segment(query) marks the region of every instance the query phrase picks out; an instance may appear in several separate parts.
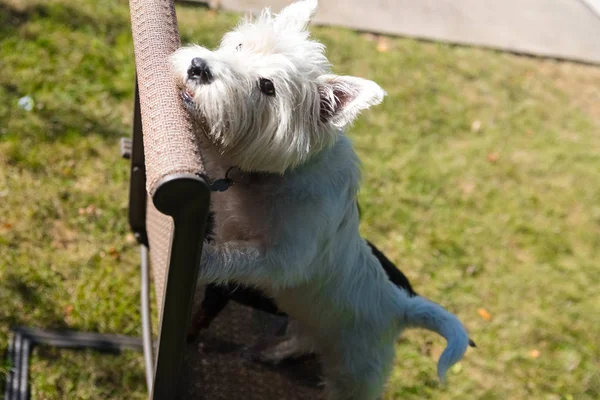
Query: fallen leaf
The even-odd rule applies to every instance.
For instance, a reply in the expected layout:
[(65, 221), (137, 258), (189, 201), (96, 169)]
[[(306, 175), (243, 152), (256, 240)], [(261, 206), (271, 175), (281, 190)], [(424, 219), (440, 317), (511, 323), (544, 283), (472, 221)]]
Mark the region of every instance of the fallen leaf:
[(482, 125), (481, 121), (477, 120), (475, 120), (471, 125), (471, 131), (477, 133), (481, 130)]
[(464, 194), (471, 194), (474, 190), (476, 186), (477, 185), (473, 182), (461, 182), (460, 185), (459, 185)]
[(379, 37), (379, 39), (377, 45), (377, 50), (380, 52), (388, 52), (389, 50), (389, 44), (388, 40), (384, 37)]
[(487, 160), (492, 163), (493, 163), (497, 162), (499, 158), (499, 154), (495, 152), (494, 152), (487, 154)]
[(477, 311), (481, 318), (485, 320), (486, 321), (491, 321), (492, 319), (492, 314), (489, 312), (484, 308), (478, 308)]
[(74, 309), (74, 306), (72, 305), (67, 305), (65, 308), (64, 312), (65, 316), (70, 316), (72, 313)]
[(451, 369), (454, 374), (457, 374), (461, 372), (463, 368), (461, 363), (460, 362), (453, 365)]
[(532, 349), (529, 353), (530, 357), (535, 359), (539, 357), (541, 353), (540, 352), (540, 351), (536, 349)]
[(118, 250), (114, 247), (111, 247), (108, 252), (109, 255), (113, 258), (117, 260), (121, 259), (120, 258), (120, 254)]
[(128, 233), (125, 239), (126, 243), (131, 244), (135, 243), (136, 242), (136, 238), (135, 238), (134, 234), (130, 233)]
[(5, 234), (12, 230), (13, 226), (13, 224), (6, 222), (4, 223), (0, 223), (0, 234)]

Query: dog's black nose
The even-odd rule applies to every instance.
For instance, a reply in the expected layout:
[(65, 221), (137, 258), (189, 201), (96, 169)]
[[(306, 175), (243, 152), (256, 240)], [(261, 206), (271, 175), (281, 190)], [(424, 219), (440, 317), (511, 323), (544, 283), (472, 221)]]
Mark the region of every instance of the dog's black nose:
[(191, 64), (187, 71), (188, 77), (190, 79), (197, 79), (203, 83), (209, 83), (212, 81), (213, 77), (208, 64), (206, 60), (202, 58), (197, 57), (192, 59)]

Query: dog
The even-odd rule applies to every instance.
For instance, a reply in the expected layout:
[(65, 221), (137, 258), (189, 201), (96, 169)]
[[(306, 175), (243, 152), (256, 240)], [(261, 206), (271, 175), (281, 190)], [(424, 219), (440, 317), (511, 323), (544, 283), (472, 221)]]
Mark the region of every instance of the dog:
[[(192, 319), (187, 336), (189, 342), (194, 341), (202, 330), (208, 329), (213, 321), (227, 305), (230, 300), (269, 314), (285, 317), (288, 316), (279, 310), (273, 300), (258, 289), (236, 283), (231, 283), (226, 285), (213, 283), (206, 286), (202, 300), (192, 315)], [(386, 273), (391, 282), (403, 289), (411, 296), (417, 295), (406, 275), (371, 242), (367, 240), (368, 245)], [(211, 243), (214, 239), (213, 234), (214, 214), (210, 213), (208, 218), (205, 239)], [(357, 206), (360, 219), (361, 213), (361, 208), (357, 201)], [(475, 347), (474, 341), (469, 344)]]
[(246, 18), (224, 37), (215, 51), (197, 45), (180, 48), (171, 57), (173, 73), (181, 86), (182, 103), (187, 109), (199, 138), (206, 176), (216, 191), (212, 197), (211, 210), (214, 214), (213, 241), (204, 243), (199, 276), (199, 284), (238, 284), (259, 289), (295, 322), (299, 345), (314, 349), (322, 363), (327, 395), (331, 400), (374, 400), (381, 396), (393, 364), (396, 339), (404, 328), (419, 327), (434, 331), (445, 337), (448, 343), (438, 362), (438, 375), (443, 382), (448, 368), (462, 358), (469, 344), (467, 332), (459, 320), (439, 305), (421, 296), (414, 296), (390, 281), (377, 258), (359, 232), (359, 218), (356, 198), (360, 182), (360, 162), (345, 131), (361, 111), (380, 103), (386, 93), (374, 82), (359, 77), (333, 75), (322, 44), (310, 38), (307, 26), (317, 7), (317, 0), (304, 0), (292, 3), (275, 16), (267, 8), (256, 19)]

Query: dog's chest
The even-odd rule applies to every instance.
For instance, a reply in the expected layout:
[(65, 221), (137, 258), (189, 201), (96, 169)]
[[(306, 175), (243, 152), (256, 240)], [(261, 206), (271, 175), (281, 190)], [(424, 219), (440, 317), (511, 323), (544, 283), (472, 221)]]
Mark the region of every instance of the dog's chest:
[(228, 178), (233, 179), (233, 184), (223, 192), (213, 192), (211, 198), (211, 211), (213, 215), (212, 237), (216, 242), (249, 241), (262, 246), (267, 244), (266, 236), (267, 232), (266, 227), (273, 201), (273, 189), (278, 178), (269, 175), (241, 173), (236, 167), (212, 148), (205, 148), (203, 150), (203, 157), (207, 175), (211, 181)]
[(260, 187), (253, 187), (250, 185), (237, 182), (224, 192), (214, 192), (211, 204), (211, 210), (213, 214), (214, 225), (213, 230), (214, 239), (218, 242), (243, 241), (251, 241), (262, 245), (266, 245), (266, 222), (268, 218), (267, 210), (270, 200), (261, 195), (260, 191)]

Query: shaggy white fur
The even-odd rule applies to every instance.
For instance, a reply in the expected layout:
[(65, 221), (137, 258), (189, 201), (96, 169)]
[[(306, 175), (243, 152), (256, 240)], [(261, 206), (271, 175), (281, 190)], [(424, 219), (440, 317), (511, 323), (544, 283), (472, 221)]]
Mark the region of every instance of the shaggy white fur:
[(329, 397), (336, 400), (371, 400), (380, 397), (393, 362), (395, 341), (404, 327), (421, 327), (440, 333), (449, 343), (438, 363), (438, 374), (443, 381), (447, 369), (462, 357), (468, 345), (468, 335), (459, 320), (440, 306), (419, 296), (412, 297), (391, 282), (359, 232), (359, 221), (356, 200), (360, 180), (359, 161), (344, 130), (362, 110), (381, 102), (385, 93), (375, 82), (355, 77), (332, 75), (322, 44), (310, 39), (306, 28), (317, 6), (317, 0), (295, 2), (274, 16), (267, 8), (256, 20), (244, 19), (235, 30), (225, 35), (219, 48), (213, 51), (200, 46), (183, 47), (172, 56), (172, 67), (182, 86), (182, 99), (192, 116), (203, 142), (202, 153), (208, 175), (214, 179), (223, 177), (230, 166), (236, 166), (243, 172), (230, 189), (213, 195), (212, 208), (215, 214), (214, 243), (205, 244), (200, 271), (200, 282), (235, 282), (258, 287), (273, 298), (279, 307), (296, 321), (303, 335), (321, 356)]

